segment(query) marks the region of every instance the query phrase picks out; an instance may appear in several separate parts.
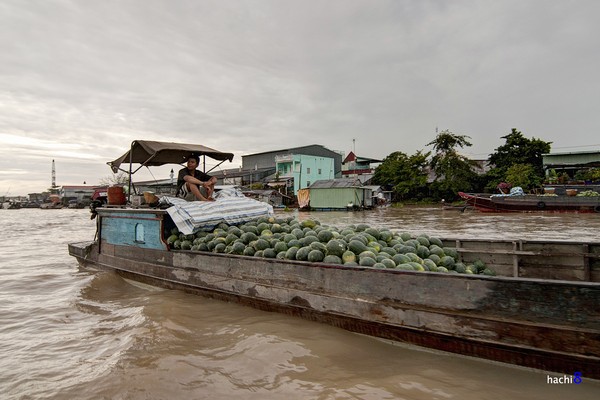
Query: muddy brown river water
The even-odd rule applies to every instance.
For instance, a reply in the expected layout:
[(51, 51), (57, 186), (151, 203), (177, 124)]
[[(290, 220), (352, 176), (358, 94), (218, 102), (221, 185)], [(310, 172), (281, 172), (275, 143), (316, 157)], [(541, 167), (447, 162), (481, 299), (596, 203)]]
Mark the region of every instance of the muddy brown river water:
[[(558, 375), (411, 347), (359, 335), (325, 325), (178, 292), (134, 285), (109, 272), (82, 270), (67, 252), (67, 242), (93, 239), (96, 228), (87, 210), (53, 210), (24, 209), (0, 211), (0, 399), (419, 399), (596, 399), (600, 397), (600, 382), (584, 378), (580, 384), (553, 384), (548, 379)], [(473, 211), (460, 212), (432, 207), (404, 207), (361, 212), (292, 213), (301, 219), (314, 218), (326, 224), (341, 226), (362, 222), (391, 229), (451, 238), (528, 239), (586, 241), (600, 241), (600, 214), (484, 214)]]

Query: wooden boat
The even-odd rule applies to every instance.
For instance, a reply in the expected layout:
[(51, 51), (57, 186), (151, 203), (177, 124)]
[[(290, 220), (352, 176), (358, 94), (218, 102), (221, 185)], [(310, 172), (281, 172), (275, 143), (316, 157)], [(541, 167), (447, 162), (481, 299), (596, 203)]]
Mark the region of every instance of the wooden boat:
[(47, 202), (40, 204), (39, 208), (42, 209), (61, 209), (64, 207), (62, 203), (52, 202)]
[(483, 212), (537, 212), (541, 211), (550, 212), (568, 212), (587, 213), (600, 212), (600, 196), (572, 196), (534, 195), (530, 194), (518, 196), (504, 196), (481, 194), (473, 194), (458, 192), (459, 196), (469, 205)]
[(17, 201), (10, 201), (6, 203), (4, 203), (2, 204), (3, 208), (8, 209), (21, 209), (21, 203)]
[(489, 276), (380, 269), (187, 250), (175, 250), (168, 245), (167, 238), (175, 225), (168, 212), (161, 209), (123, 207), (97, 207), (97, 241), (69, 244), (69, 251), (82, 266), (112, 270), (125, 278), (157, 286), (174, 289), (330, 324), (351, 331), (449, 352), (565, 374), (581, 373), (584, 378), (600, 379), (600, 243), (523, 241), (443, 240), (444, 246), (455, 247), (464, 263), (479, 259), (495, 269), (498, 276)]

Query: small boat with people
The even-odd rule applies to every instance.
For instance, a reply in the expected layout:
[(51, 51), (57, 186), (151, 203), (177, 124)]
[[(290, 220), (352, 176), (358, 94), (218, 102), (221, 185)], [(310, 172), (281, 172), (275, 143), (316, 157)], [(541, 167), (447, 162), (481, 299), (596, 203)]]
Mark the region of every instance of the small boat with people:
[[(443, 351), (570, 375), (577, 373), (588, 380), (600, 378), (600, 242), (537, 241), (433, 238), (356, 225), (345, 227), (326, 227), (313, 220), (300, 221), (275, 214), (270, 205), (241, 197), (235, 191), (216, 195), (213, 202), (190, 201), (163, 196), (152, 205), (106, 204), (92, 207), (97, 229), (95, 241), (69, 243), (69, 252), (83, 267), (110, 270), (125, 278), (161, 287), (178, 290), (325, 323), (354, 332)], [(124, 163), (146, 165), (179, 164), (192, 154), (220, 161), (231, 160), (233, 155), (197, 145), (136, 141), (123, 156), (108, 164), (117, 169)]]

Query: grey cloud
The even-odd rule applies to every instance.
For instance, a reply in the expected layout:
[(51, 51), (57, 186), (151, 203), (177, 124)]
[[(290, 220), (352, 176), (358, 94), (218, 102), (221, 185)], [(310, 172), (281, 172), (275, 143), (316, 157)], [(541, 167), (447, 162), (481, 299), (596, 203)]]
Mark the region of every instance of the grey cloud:
[[(4, 52), (0, 68), (0, 133), (71, 145), (80, 144), (94, 154), (98, 178), (108, 175), (104, 162), (121, 154), (134, 138), (196, 142), (235, 153), (237, 166), (241, 154), (317, 142), (336, 150), (349, 151), (355, 137), (358, 152), (369, 157), (383, 157), (396, 150), (412, 153), (433, 139), (436, 127), (472, 136), (472, 150), (479, 158), (491, 153), (513, 126), (529, 135), (554, 142), (555, 148), (596, 143), (592, 133), (598, 122), (597, 107), (600, 29), (595, 20), (600, 2), (494, 1), (233, 1), (135, 0), (113, 1), (33, 1), (4, 0), (0, 5), (0, 46)], [(3, 168), (24, 164), (20, 151), (0, 164)], [(53, 153), (35, 149), (39, 156), (52, 159)]]

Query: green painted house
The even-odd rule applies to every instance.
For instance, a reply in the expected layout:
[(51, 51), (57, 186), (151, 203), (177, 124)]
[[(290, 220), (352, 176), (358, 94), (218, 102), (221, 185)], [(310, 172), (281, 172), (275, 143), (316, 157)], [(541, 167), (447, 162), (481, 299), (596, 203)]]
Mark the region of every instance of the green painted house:
[(342, 179), (320, 180), (310, 185), (310, 208), (319, 210), (354, 209), (363, 209), (373, 207), (372, 189), (362, 186), (359, 180), (354, 178), (340, 178)]

